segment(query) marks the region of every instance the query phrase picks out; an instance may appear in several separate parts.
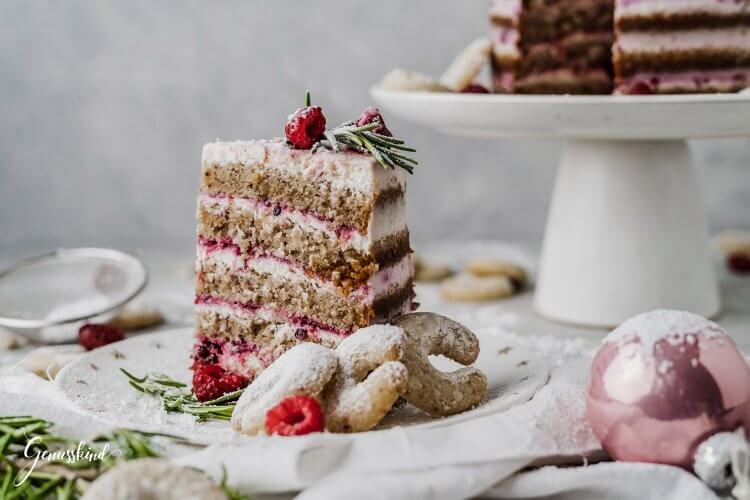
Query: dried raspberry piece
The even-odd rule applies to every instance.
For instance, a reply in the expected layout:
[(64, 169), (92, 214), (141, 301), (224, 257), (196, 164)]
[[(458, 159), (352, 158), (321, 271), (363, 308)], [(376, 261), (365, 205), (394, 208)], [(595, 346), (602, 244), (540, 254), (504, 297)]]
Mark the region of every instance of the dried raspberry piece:
[(325, 130), (326, 120), (321, 108), (316, 106), (310, 106), (310, 95), (308, 91), (305, 100), (305, 106), (298, 109), (288, 117), (285, 127), (285, 134), (288, 141), (295, 147), (301, 149), (311, 149), (314, 144), (324, 137), (323, 135)]
[(124, 339), (124, 333), (120, 328), (112, 325), (104, 324), (86, 324), (79, 328), (78, 337), (78, 343), (87, 350), (91, 350), (115, 342), (120, 341)]
[(727, 255), (726, 261), (728, 269), (731, 271), (738, 274), (750, 274), (750, 254), (742, 253), (734, 253)]
[(489, 90), (487, 88), (480, 84), (475, 83), (471, 83), (465, 87), (459, 92), (464, 93), (489, 93)]
[(209, 401), (217, 398), (227, 393), (241, 389), (248, 385), (248, 379), (240, 375), (225, 370), (221, 367), (217, 365), (204, 365), (195, 365), (192, 382), (194, 396), (200, 401)]
[(378, 108), (372, 107), (367, 107), (356, 121), (356, 125), (360, 127), (367, 125), (376, 121), (381, 125), (373, 129), (373, 132), (381, 135), (392, 136), (392, 134), (388, 129), (382, 116)]
[(632, 95), (646, 95), (653, 94), (653, 90), (651, 86), (647, 82), (639, 81), (631, 85), (627, 92)]
[(284, 399), (276, 406), (270, 409), (266, 414), (265, 428), (267, 435), (276, 434), (284, 436), (302, 435), (314, 432), (322, 432), (324, 428), (324, 419), (320, 405), (315, 398), (308, 396), (291, 396)]

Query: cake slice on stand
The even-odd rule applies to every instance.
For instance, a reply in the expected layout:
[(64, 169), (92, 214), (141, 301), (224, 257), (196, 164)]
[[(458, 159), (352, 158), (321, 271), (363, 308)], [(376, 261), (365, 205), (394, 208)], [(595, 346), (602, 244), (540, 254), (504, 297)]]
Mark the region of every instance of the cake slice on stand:
[(612, 89), (612, 66), (611, 61), (613, 0), (567, 0), (556, 2), (537, 0), (492, 0), (489, 12), (491, 25), (493, 86), (496, 93), (542, 94), (609, 94)]
[(358, 120), (325, 132), (325, 119), (320, 108), (307, 105), (290, 116), (286, 128), (287, 139), (208, 143), (203, 148), (201, 189), (198, 204), (197, 275), (196, 298), (197, 341), (193, 353), (194, 370), (211, 365), (250, 380), (293, 345), (312, 341), (332, 348), (357, 329), (378, 322), (390, 321), (413, 308), (413, 269), (405, 211), (406, 174), (416, 163), (403, 154), (412, 150), (390, 134), (377, 110), (369, 107)]

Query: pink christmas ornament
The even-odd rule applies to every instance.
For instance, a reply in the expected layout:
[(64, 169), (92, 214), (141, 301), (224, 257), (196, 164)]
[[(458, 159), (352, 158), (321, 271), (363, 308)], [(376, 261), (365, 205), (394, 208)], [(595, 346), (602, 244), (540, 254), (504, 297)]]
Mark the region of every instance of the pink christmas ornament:
[(715, 323), (694, 314), (678, 311), (659, 310), (637, 316), (625, 322), (606, 337), (592, 364), (587, 387), (586, 415), (593, 430), (611, 457), (618, 460), (670, 464), (688, 468), (692, 466), (696, 449), (707, 438), (720, 431), (733, 431), (741, 426), (750, 431), (750, 369), (734, 343), (724, 330)]

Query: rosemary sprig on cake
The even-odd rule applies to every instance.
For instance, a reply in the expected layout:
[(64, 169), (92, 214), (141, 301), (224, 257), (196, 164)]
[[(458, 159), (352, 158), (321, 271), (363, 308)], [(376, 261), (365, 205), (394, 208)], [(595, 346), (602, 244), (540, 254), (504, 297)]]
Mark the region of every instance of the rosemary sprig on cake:
[(128, 382), (132, 387), (140, 392), (161, 398), (163, 409), (169, 412), (183, 413), (195, 416), (199, 421), (216, 420), (230, 420), (234, 408), (244, 389), (229, 392), (217, 398), (203, 402), (198, 400), (192, 391), (188, 390), (186, 384), (159, 373), (149, 373), (142, 377), (138, 377), (121, 368), (121, 372), (128, 378)]
[(371, 107), (366, 108), (357, 120), (346, 122), (331, 130), (325, 130), (326, 120), (320, 107), (311, 105), (310, 93), (306, 92), (305, 106), (298, 109), (288, 117), (285, 128), (285, 133), (288, 143), (296, 148), (316, 150), (322, 148), (338, 151), (347, 149), (372, 155), (380, 165), (387, 169), (402, 168), (411, 174), (419, 162), (403, 153), (408, 152), (416, 152), (416, 150), (406, 145), (403, 139), (395, 138), (385, 125), (385, 121), (377, 108)]

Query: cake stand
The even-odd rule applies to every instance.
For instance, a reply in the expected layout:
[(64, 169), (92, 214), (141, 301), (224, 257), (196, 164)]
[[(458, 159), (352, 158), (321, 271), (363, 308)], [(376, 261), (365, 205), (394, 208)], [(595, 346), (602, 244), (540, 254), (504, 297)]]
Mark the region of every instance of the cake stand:
[(750, 136), (750, 94), (713, 95), (635, 96), (525, 96), (408, 92), (398, 92), (372, 88), (372, 96), (387, 112), (450, 134), (490, 138), (565, 139), (565, 144), (552, 197), (535, 293), (535, 307), (541, 315), (557, 321), (590, 326), (613, 327), (634, 314), (658, 308), (675, 308), (713, 317), (721, 311), (718, 287), (713, 270), (706, 223), (698, 182), (686, 139)]

